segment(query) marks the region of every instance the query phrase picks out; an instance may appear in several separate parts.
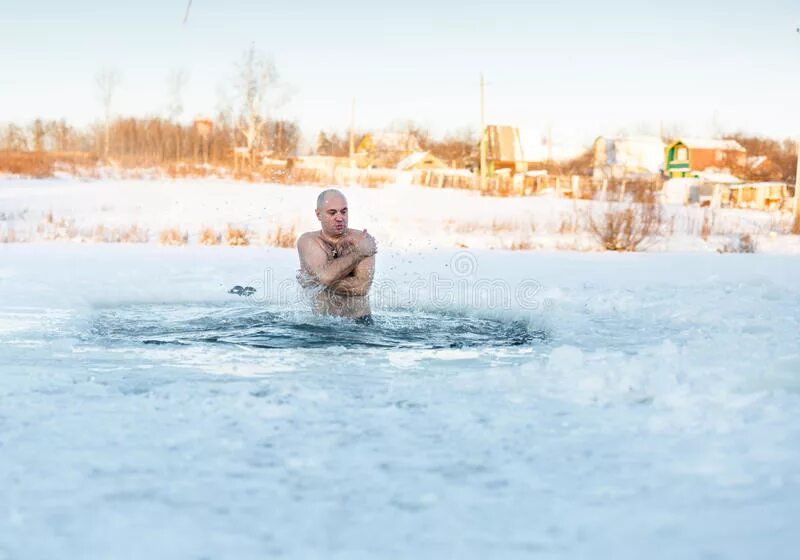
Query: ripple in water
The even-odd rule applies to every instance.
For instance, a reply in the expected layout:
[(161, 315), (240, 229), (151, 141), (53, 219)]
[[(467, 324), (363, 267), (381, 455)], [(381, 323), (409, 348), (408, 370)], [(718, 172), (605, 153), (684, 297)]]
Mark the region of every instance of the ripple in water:
[(262, 348), (314, 348), (331, 346), (440, 349), (485, 346), (522, 346), (547, 339), (544, 331), (534, 329), (525, 321), (505, 321), (452, 314), (415, 311), (382, 311), (373, 315), (374, 325), (361, 325), (350, 320), (315, 316), (307, 312), (274, 310), (239, 306), (204, 304), (149, 304), (127, 306), (101, 310), (96, 316), (91, 327), (91, 337), (111, 343), (140, 344), (231, 344)]

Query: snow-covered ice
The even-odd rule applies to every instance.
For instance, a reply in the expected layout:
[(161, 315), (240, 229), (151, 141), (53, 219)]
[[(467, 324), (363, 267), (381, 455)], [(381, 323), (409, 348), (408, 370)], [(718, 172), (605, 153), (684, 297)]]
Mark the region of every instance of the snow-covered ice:
[[(0, 245), (0, 558), (591, 558), (794, 558), (800, 541), (800, 284), (800, 259), (785, 255), (627, 254), (384, 249), (378, 256), (375, 305), (378, 337), (334, 320), (313, 319), (291, 295), (297, 255), (290, 249), (27, 243)], [(415, 324), (435, 330), (436, 318), (452, 327), (412, 339)], [(258, 288), (248, 300), (226, 293), (235, 284)], [(274, 330), (257, 329), (259, 317), (278, 324)], [(286, 333), (318, 333), (306, 340)]]

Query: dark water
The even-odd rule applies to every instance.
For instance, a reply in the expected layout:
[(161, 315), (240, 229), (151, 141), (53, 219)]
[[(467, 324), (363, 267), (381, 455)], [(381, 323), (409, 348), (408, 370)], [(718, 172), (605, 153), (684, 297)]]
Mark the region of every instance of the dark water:
[(212, 304), (139, 304), (99, 310), (92, 322), (90, 336), (108, 343), (161, 344), (189, 345), (194, 344), (230, 344), (261, 348), (313, 348), (333, 346), (437, 349), (448, 348), (515, 346), (528, 345), (546, 340), (546, 333), (522, 321), (505, 321), (452, 314), (415, 311), (386, 311), (373, 314), (374, 323), (366, 326), (347, 319), (314, 316), (306, 311), (282, 311), (251, 306)]

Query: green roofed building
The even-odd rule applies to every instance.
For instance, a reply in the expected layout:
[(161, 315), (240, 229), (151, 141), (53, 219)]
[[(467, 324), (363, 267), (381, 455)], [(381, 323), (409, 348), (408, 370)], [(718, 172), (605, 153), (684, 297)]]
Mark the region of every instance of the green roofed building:
[(666, 151), (665, 173), (671, 177), (684, 177), (691, 176), (691, 173), (711, 168), (732, 170), (732, 168), (745, 166), (747, 153), (744, 147), (734, 140), (714, 139), (695, 139), (685, 138), (676, 140), (667, 146)]

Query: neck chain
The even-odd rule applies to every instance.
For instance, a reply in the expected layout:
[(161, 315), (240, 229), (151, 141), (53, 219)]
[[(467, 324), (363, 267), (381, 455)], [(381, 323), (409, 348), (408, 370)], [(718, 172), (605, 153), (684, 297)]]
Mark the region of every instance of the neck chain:
[(338, 244), (336, 244), (323, 237), (321, 237), (322, 241), (328, 246), (331, 252), (333, 258), (337, 258), (339, 255), (339, 251)]

